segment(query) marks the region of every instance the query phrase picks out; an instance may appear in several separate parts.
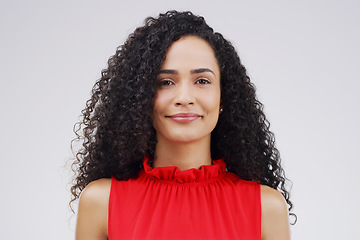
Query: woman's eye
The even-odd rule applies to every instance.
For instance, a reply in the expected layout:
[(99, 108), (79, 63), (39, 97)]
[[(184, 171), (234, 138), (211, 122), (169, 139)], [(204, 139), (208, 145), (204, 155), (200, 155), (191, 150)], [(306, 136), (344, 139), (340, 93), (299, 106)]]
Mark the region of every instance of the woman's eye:
[(210, 84), (210, 81), (206, 79), (199, 79), (195, 82), (198, 84)]
[(165, 79), (160, 81), (159, 80), (158, 85), (159, 87), (172, 85), (174, 83), (170, 80)]

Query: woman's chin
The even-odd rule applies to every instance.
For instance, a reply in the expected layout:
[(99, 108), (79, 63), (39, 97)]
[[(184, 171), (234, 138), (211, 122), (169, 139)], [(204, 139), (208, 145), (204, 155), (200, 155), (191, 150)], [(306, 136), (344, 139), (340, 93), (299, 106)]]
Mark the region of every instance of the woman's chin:
[(180, 144), (188, 144), (205, 141), (209, 138), (210, 138), (211, 135), (199, 136), (198, 134), (188, 133), (178, 133), (180, 134), (175, 134), (171, 136), (170, 136), (166, 139), (169, 143)]

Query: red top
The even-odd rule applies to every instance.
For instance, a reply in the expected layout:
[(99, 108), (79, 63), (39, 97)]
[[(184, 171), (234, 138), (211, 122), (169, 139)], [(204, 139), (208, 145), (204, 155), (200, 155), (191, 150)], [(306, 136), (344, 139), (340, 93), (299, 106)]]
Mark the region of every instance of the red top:
[(212, 165), (205, 165), (198, 169), (192, 169), (181, 171), (176, 167), (165, 167), (151, 168), (148, 164), (149, 159), (145, 156), (144, 163), (144, 169), (140, 174), (138, 178), (125, 181), (119, 181), (112, 177), (109, 205), (109, 211), (108, 228), (109, 240), (126, 239), (229, 239), (261, 240), (261, 210), (260, 187), (258, 183), (240, 179), (237, 175), (226, 171), (226, 165), (223, 159), (213, 161)]

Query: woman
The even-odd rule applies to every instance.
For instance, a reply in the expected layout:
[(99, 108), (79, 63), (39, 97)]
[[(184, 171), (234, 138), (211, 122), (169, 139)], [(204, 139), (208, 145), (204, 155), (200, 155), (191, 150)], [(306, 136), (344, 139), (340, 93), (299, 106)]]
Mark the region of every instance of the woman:
[[(156, 18), (147, 18), (144, 27), (138, 28), (108, 61), (109, 67), (102, 71), (102, 77), (94, 86), (92, 96), (83, 112), (83, 119), (76, 132), (79, 139), (83, 139), (83, 147), (77, 154), (75, 164), (77, 178), (72, 189), (73, 201), (80, 197), (76, 235), (77, 239), (255, 239), (289, 239), (288, 206), (291, 211), (292, 203), (285, 187), (285, 178), (277, 150), (260, 102), (256, 100), (254, 88), (233, 46), (205, 23), (204, 19), (189, 12), (170, 11)], [(83, 129), (83, 137), (77, 133)]]

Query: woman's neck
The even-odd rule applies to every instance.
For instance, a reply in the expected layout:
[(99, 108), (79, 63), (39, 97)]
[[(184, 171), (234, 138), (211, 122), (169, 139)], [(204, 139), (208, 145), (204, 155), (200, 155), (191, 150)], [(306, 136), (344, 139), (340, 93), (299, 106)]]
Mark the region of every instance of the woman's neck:
[(203, 165), (211, 165), (212, 163), (210, 147), (210, 139), (204, 139), (189, 143), (176, 143), (165, 141), (159, 140), (156, 146), (155, 153), (155, 157), (153, 167), (177, 166), (181, 172), (182, 171), (187, 170), (193, 168), (199, 169)]

